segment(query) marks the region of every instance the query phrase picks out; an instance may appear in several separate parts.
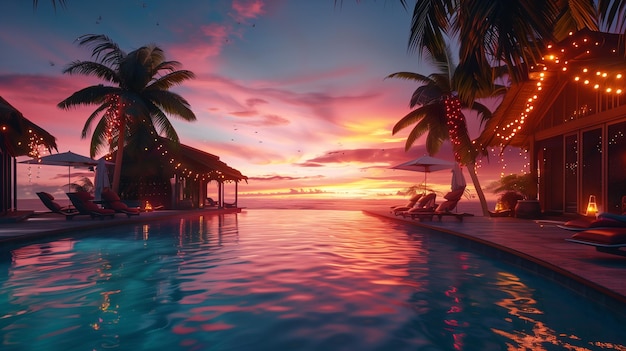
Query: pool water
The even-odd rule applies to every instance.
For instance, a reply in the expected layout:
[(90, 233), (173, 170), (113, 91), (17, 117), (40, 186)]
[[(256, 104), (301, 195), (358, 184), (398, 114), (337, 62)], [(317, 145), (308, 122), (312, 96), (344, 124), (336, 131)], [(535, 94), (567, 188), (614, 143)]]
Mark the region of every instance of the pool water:
[(626, 350), (626, 318), (622, 311), (612, 311), (537, 276), (450, 244), (445, 235), (371, 217), (356, 211), (300, 210), (251, 210), (236, 214), (199, 216), (133, 226), (108, 228), (0, 249), (0, 350), (329, 350)]

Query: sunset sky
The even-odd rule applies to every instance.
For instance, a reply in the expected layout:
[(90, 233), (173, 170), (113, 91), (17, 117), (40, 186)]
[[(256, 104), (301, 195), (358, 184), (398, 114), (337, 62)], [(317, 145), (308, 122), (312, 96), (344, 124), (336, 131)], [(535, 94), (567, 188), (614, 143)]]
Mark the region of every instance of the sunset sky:
[[(90, 48), (77, 46), (75, 40), (83, 34), (105, 34), (127, 52), (151, 43), (163, 48), (168, 60), (177, 60), (197, 78), (173, 89), (188, 100), (198, 120), (190, 123), (171, 118), (182, 143), (218, 155), (220, 159), (250, 178), (238, 187), (241, 195), (262, 194), (316, 193), (337, 197), (371, 197), (390, 196), (423, 180), (423, 174), (388, 168), (426, 154), (421, 143), (405, 153), (404, 142), (408, 131), (392, 136), (392, 126), (409, 111), (408, 102), (416, 83), (384, 78), (393, 72), (406, 71), (430, 74), (434, 69), (420, 62), (418, 54), (406, 51), (412, 10), (405, 10), (398, 1), (364, 1), (344, 0), (340, 7), (332, 0), (235, 0), (138, 1), (134, 0), (67, 0), (67, 7), (54, 10), (50, 1), (40, 0), (38, 8), (33, 10), (32, 1), (10, 0), (3, 3), (0, 18), (0, 94), (28, 118), (58, 138), (59, 153), (67, 151), (88, 155), (90, 142), (79, 137), (84, 123), (94, 107), (63, 111), (55, 105), (78, 90), (99, 82), (91, 77), (62, 75), (63, 68), (73, 60), (92, 60)], [(18, 164), (18, 198), (35, 198), (34, 192), (44, 190), (61, 195), (67, 188), (68, 168)], [(479, 175), (483, 187), (499, 177), (501, 173), (520, 173), (525, 163), (518, 150), (507, 150), (503, 162), (497, 154), (482, 162)], [(442, 191), (449, 190), (451, 174), (448, 170), (428, 174), (428, 182)], [(474, 115), (467, 115), (472, 137), (478, 136), (479, 127)], [(436, 157), (452, 160), (449, 144)], [(464, 173), (472, 191), (470, 176)]]

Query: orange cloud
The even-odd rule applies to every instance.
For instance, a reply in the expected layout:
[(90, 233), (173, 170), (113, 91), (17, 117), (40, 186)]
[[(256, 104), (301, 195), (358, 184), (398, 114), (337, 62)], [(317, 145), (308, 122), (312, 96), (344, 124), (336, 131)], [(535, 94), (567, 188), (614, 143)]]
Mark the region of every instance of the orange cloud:
[[(401, 148), (376, 149), (366, 148), (362, 149), (342, 150), (329, 151), (324, 155), (307, 160), (306, 163), (324, 164), (343, 163), (367, 163), (386, 164), (390, 167), (394, 165), (419, 157), (425, 154), (425, 149), (416, 147), (406, 152)], [(443, 155), (447, 154), (452, 155), (452, 153), (447, 153), (444, 151), (440, 153)], [(447, 147), (442, 148), (447, 149)]]
[(249, 177), (248, 181), (289, 181), (296, 180), (317, 179), (321, 179), (326, 178), (322, 175), (297, 177), (291, 176), (269, 175), (264, 175), (266, 176)]

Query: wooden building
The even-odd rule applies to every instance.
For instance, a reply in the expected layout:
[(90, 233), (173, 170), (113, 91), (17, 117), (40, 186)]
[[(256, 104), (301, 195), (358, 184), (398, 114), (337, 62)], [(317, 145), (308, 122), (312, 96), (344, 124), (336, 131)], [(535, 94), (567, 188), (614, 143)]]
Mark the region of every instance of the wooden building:
[[(176, 144), (163, 137), (157, 137), (149, 147), (138, 148), (131, 145), (126, 146), (123, 161), (119, 193), (120, 197), (127, 202), (135, 202), (140, 206), (145, 207), (146, 202), (154, 206), (160, 206), (177, 209), (200, 208), (207, 206), (215, 206), (219, 208), (238, 206), (238, 184), (242, 181), (247, 181), (247, 177), (237, 170), (227, 165), (217, 156), (183, 144)], [(214, 185), (217, 198), (208, 199), (209, 187)], [(115, 160), (115, 153), (105, 156), (107, 160), (111, 161)], [(232, 185), (229, 189), (233, 194), (227, 192), (227, 185)], [(229, 194), (231, 197), (230, 201), (226, 200)], [(110, 174), (114, 172), (111, 167)]]
[(544, 212), (576, 213), (585, 214), (590, 200), (595, 200), (599, 211), (622, 213), (621, 200), (626, 193), (626, 64), (624, 36), (607, 33), (583, 30), (572, 34), (566, 39), (548, 48), (542, 63), (531, 68), (529, 81), (512, 86), (478, 140), (482, 145), (519, 147), (529, 151), (531, 172), (536, 174), (538, 181), (538, 199)]
[(38, 157), (39, 153), (43, 149), (47, 149), (50, 153), (53, 149), (57, 150), (56, 139), (49, 133), (26, 118), (4, 98), (0, 97), (0, 175), (1, 179), (0, 198), (0, 215), (6, 214), (11, 211), (16, 211), (17, 207), (16, 199), (17, 195), (17, 191), (16, 184), (17, 180), (16, 167), (16, 157), (23, 156)]

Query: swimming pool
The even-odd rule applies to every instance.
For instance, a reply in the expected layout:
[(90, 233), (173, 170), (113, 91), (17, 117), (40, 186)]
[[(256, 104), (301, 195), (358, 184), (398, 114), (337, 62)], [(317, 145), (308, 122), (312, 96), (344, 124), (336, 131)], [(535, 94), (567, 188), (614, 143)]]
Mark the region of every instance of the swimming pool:
[(252, 210), (237, 214), (202, 216), (124, 227), (106, 228), (0, 250), (0, 350), (417, 350), (626, 350), (626, 317), (522, 270), (486, 258), (451, 244), (443, 235), (369, 216), (357, 211), (289, 210)]

